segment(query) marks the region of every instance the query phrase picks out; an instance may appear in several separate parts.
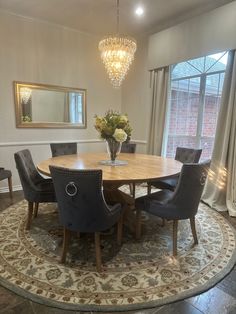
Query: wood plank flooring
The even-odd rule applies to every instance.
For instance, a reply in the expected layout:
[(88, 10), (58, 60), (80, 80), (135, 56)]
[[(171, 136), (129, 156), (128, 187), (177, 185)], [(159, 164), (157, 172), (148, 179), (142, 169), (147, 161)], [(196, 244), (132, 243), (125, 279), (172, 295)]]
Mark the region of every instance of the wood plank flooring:
[[(115, 312), (113, 313), (128, 314), (185, 314), (236, 314), (236, 265), (228, 276), (227, 276), (214, 287), (206, 292), (194, 297), (160, 307), (145, 310), (122, 312)], [(76, 314), (89, 314), (87, 313), (93, 314), (93, 312), (81, 312), (61, 310), (36, 303), (23, 298), (0, 286), (0, 314), (22, 314)], [(10, 206), (12, 203), (16, 203), (23, 199), (23, 193), (20, 191), (13, 193), (13, 202), (11, 200), (8, 193), (0, 194), (0, 211), (1, 211)], [(236, 229), (236, 218), (229, 217), (227, 213), (222, 213), (223, 216), (227, 218)], [(106, 314), (114, 314), (110, 312)], [(100, 312), (98, 314), (104, 314)]]

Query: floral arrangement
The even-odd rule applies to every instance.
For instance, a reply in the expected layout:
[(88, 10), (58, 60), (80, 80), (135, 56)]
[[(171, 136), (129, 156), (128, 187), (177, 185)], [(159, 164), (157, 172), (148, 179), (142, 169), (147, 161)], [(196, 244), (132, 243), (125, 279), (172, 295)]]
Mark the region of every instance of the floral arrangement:
[(100, 134), (101, 138), (105, 139), (106, 140), (114, 140), (121, 143), (126, 141), (127, 142), (130, 140), (132, 129), (129, 123), (129, 121), (127, 115), (123, 115), (116, 111), (110, 110), (106, 112), (104, 117), (99, 116), (95, 114), (95, 128)]
[(32, 121), (31, 117), (27, 115), (24, 115), (20, 118), (22, 118), (22, 122), (32, 122)]

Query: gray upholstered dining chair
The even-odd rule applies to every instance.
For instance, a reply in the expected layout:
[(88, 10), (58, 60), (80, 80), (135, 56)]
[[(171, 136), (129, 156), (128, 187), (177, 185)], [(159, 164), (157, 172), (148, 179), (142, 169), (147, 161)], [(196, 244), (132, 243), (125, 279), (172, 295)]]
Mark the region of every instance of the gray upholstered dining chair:
[(13, 198), (12, 181), (12, 172), (9, 170), (7, 170), (2, 167), (0, 167), (0, 181), (7, 179), (8, 181), (8, 185), (9, 189), (10, 197)]
[(197, 244), (198, 242), (195, 224), (195, 218), (207, 176), (209, 167), (209, 161), (197, 164), (184, 164), (182, 168), (177, 186), (174, 192), (169, 190), (164, 190), (145, 196), (136, 199), (135, 203), (136, 211), (136, 236), (138, 239), (141, 235), (141, 210), (145, 211), (153, 215), (169, 220), (173, 220), (173, 255), (177, 256), (177, 242), (178, 220), (190, 219), (191, 228), (194, 240), (194, 244)]
[(28, 202), (28, 216), (26, 226), (26, 230), (30, 229), (31, 222), (34, 210), (34, 215), (36, 218), (38, 211), (39, 203), (52, 202), (56, 202), (55, 194), (53, 184), (51, 179), (46, 179), (41, 176), (38, 172), (33, 162), (31, 154), (29, 150), (25, 149), (14, 154), (16, 165), (19, 175), (25, 198)]
[[(202, 149), (194, 149), (182, 147), (177, 147), (176, 149), (175, 160), (182, 162), (183, 164), (188, 163), (198, 163), (202, 152)], [(173, 191), (174, 191), (177, 185), (179, 177), (179, 174), (171, 176), (161, 179), (151, 182), (148, 183), (148, 194), (152, 193), (151, 192), (151, 187), (154, 186), (155, 188), (162, 189), (167, 189)]]
[(51, 143), (50, 146), (52, 154), (52, 157), (60, 156), (62, 155), (66, 155), (77, 154), (77, 143), (75, 142), (71, 142), (73, 143)]
[(135, 153), (136, 151), (136, 143), (127, 142), (129, 143), (123, 142), (121, 148), (121, 153)]
[[(123, 142), (121, 148), (121, 153), (135, 153), (136, 151), (136, 143), (127, 142), (129, 143), (127, 143)], [(135, 198), (135, 183), (130, 183), (129, 186), (130, 190), (130, 194)]]
[(50, 170), (55, 189), (57, 199), (58, 203), (60, 223), (64, 226), (63, 247), (61, 258), (61, 262), (65, 263), (71, 231), (75, 231), (85, 233), (95, 233), (95, 241), (96, 261), (97, 271), (101, 271), (101, 257), (100, 236), (100, 232), (108, 229), (118, 222), (117, 237), (119, 246), (121, 244), (122, 232), (122, 218), (123, 216), (121, 204), (117, 203), (112, 206), (107, 205), (104, 199), (102, 188), (102, 170), (74, 170), (60, 167), (50, 166)]

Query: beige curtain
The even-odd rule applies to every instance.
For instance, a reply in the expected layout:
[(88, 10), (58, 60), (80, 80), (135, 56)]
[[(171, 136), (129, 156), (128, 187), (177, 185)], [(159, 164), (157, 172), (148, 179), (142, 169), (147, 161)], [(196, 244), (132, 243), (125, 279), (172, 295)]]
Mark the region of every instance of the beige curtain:
[(148, 143), (148, 153), (154, 155), (161, 155), (162, 147), (163, 136), (165, 123), (165, 119), (167, 107), (168, 94), (169, 80), (169, 67), (165, 67), (151, 71), (151, 103), (152, 101), (151, 110), (150, 125)]
[(228, 59), (228, 63), (226, 71), (221, 102), (221, 106), (218, 119), (213, 152), (212, 157), (212, 162), (205, 190), (202, 199), (212, 207), (218, 210), (228, 210), (230, 216), (236, 216), (236, 56), (235, 51), (230, 51)]

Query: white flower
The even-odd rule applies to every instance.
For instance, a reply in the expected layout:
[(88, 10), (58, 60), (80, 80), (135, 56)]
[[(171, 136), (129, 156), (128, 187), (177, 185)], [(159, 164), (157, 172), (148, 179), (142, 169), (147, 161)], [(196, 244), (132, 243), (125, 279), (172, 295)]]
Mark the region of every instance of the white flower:
[(119, 125), (125, 126), (128, 122), (128, 119), (126, 115), (121, 115), (119, 119)]
[(115, 129), (115, 131), (113, 135), (113, 138), (118, 142), (123, 142), (127, 139), (127, 135), (125, 131), (122, 129)]

